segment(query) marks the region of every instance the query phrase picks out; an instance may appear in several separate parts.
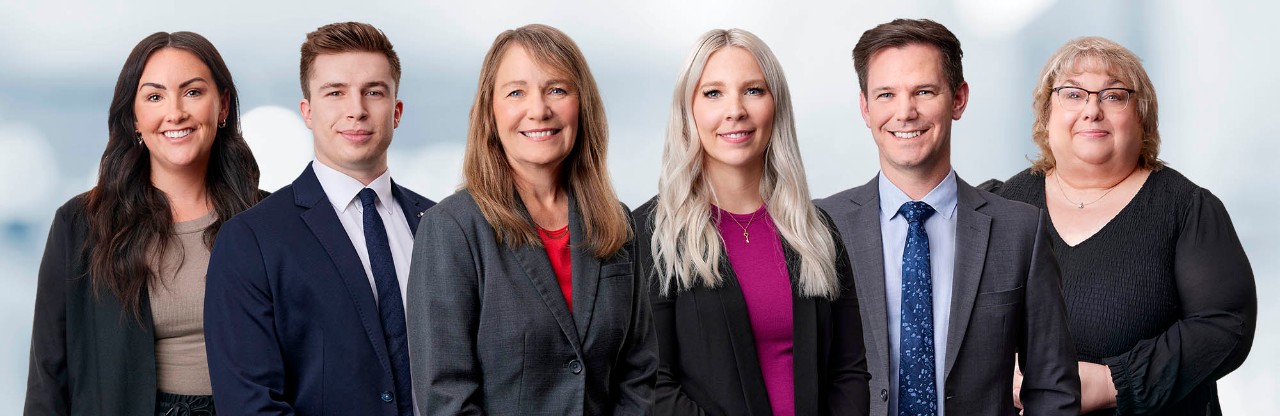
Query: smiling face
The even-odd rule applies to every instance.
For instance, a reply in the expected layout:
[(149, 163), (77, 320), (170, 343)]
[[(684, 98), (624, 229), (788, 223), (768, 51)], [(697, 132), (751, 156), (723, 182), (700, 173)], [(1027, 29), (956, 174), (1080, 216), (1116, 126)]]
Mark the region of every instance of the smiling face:
[(383, 53), (369, 52), (342, 52), (344, 53), (316, 55), (309, 77), (310, 99), (301, 100), (300, 107), (306, 126), (313, 131), (315, 154), (318, 161), (347, 175), (367, 183), (387, 170), (386, 153), (404, 106), (395, 96), (396, 85), (388, 59)]
[[(1050, 98), (1050, 112), (1047, 124), (1049, 146), (1058, 164), (1108, 167), (1122, 170), (1131, 168), (1138, 163), (1142, 143), (1143, 131), (1135, 103), (1131, 102), (1123, 109), (1102, 109), (1097, 95), (1091, 95), (1082, 109), (1071, 111), (1063, 108), (1059, 98), (1055, 96)], [(1133, 88), (1102, 71), (1090, 69), (1073, 74), (1065, 74), (1053, 83), (1054, 87), (1073, 86), (1092, 91), (1098, 91), (1105, 88)]]
[(556, 170), (573, 148), (576, 138), (579, 114), (579, 94), (568, 76), (536, 62), (521, 44), (512, 44), (503, 54), (495, 75), (495, 86), (492, 105), (498, 134), (508, 161), (517, 174), (529, 170)]
[(214, 83), (210, 69), (194, 54), (183, 49), (166, 48), (155, 51), (146, 62), (134, 101), (135, 126), (149, 152), (152, 173), (192, 169), (203, 171), (207, 168), (211, 150), (217, 131), (219, 122), (226, 119), (229, 110), (225, 98)]
[(953, 92), (943, 71), (941, 54), (936, 47), (920, 44), (910, 44), (903, 47), (882, 49), (871, 56), (867, 68), (866, 93), (860, 97), (861, 113), (878, 147), (882, 171), (917, 175), (933, 176), (950, 170), (950, 129), (952, 120), (959, 120), (967, 104), (968, 86), (963, 82)]
[(764, 165), (764, 154), (772, 134), (775, 108), (774, 97), (768, 87), (763, 73), (754, 56), (744, 48), (730, 46), (719, 50), (710, 55), (695, 89), (691, 109), (697, 128), (698, 137), (704, 152), (704, 165), (709, 171), (727, 167), (758, 169)]

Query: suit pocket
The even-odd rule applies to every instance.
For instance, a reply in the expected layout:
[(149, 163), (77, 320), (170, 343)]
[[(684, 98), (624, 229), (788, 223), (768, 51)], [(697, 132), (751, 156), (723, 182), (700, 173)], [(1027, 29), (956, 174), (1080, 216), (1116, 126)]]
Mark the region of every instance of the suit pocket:
[(975, 307), (993, 307), (1011, 305), (1019, 303), (1024, 297), (1025, 293), (1025, 286), (1020, 286), (1012, 290), (978, 293), (975, 299)]
[(631, 262), (626, 262), (622, 263), (612, 263), (601, 266), (600, 279), (607, 279), (617, 277), (627, 277), (632, 275), (633, 271)]

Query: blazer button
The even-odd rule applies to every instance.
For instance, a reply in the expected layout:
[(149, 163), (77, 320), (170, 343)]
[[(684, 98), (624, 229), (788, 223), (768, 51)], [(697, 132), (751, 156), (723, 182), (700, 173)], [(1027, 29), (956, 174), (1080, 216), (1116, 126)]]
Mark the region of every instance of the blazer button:
[(582, 365), (579, 360), (573, 359), (568, 363), (568, 367), (570, 371), (574, 374), (580, 374), (583, 369)]
[(883, 401), (887, 402), (888, 397), (888, 393), (887, 389), (882, 389), (880, 392), (880, 396), (882, 400)]
[(381, 393), (380, 397), (383, 402), (387, 403), (391, 403), (394, 399), (394, 398), (393, 394), (389, 391), (385, 391)]

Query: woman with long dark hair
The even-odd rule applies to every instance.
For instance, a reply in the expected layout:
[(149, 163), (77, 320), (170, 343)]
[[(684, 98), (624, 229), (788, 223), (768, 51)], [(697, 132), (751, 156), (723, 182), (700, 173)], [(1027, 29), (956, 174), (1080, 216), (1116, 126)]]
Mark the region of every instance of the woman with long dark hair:
[(157, 33), (146, 37), (133, 48), (120, 73), (108, 114), (109, 133), (96, 187), (61, 206), (54, 219), (39, 272), (25, 415), (138, 415), (147, 413), (213, 415), (202, 325), (204, 281), (210, 250), (220, 224), (259, 201), (259, 168), (240, 131), (237, 93), (230, 73), (220, 54), (208, 40), (193, 32)]

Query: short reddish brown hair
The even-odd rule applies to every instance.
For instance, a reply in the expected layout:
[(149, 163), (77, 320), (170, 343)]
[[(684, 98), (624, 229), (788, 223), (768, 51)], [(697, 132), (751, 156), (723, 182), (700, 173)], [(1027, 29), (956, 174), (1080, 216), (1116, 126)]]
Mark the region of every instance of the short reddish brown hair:
[(309, 75), (317, 55), (351, 52), (367, 52), (382, 53), (387, 57), (395, 84), (393, 92), (398, 93), (401, 73), (400, 62), (392, 44), (382, 31), (369, 24), (357, 22), (344, 22), (325, 25), (308, 34), (301, 48), (300, 79), (304, 97), (310, 99)]

